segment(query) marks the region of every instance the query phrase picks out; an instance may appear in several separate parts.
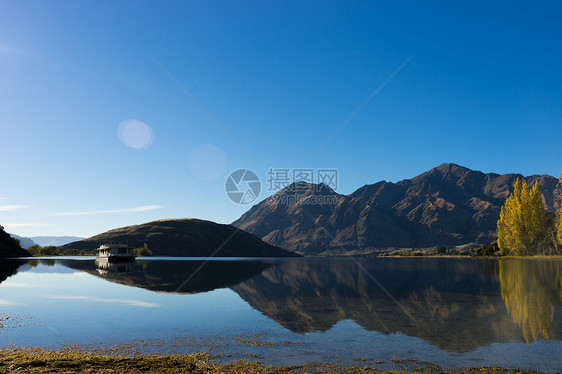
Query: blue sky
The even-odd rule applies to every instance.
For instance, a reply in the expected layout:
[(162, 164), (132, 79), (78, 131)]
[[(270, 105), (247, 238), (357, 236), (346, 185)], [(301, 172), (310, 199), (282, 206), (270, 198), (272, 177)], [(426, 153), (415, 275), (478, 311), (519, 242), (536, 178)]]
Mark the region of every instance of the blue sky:
[(562, 170), (561, 158), (562, 118), (562, 42), (561, 3), (552, 1), (444, 2), (356, 2), (104, 1), (0, 1), (0, 223), (13, 233), (24, 235), (93, 235), (112, 228), (164, 218), (196, 217), (230, 224), (250, 207), (231, 203), (223, 189), (230, 171), (247, 167), (257, 172), (264, 183), (258, 202), (269, 195), (265, 185), (268, 168), (337, 168), (340, 193), (348, 194), (363, 185), (381, 180), (396, 181), (414, 176), (446, 161), (486, 172), (558, 175)]

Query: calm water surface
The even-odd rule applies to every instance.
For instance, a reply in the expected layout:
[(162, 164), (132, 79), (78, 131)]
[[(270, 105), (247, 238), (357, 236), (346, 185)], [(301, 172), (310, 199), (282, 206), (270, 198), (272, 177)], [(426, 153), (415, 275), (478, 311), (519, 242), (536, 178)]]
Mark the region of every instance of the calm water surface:
[(233, 354), (235, 358), (257, 359), (268, 364), (299, 364), (318, 361), (350, 363), (357, 358), (381, 368), (392, 368), (391, 359), (408, 359), (434, 362), (443, 367), (476, 366), (496, 366), (552, 371), (561, 371), (562, 337), (562, 260), (486, 260), (414, 258), (410, 259), (360, 259), (359, 265), (350, 259), (217, 259), (212, 260), (156, 258), (138, 259), (134, 264), (111, 266), (95, 263), (94, 258), (0, 261), (0, 331), (2, 347), (76, 345), (106, 348), (121, 343), (129, 344), (140, 352), (177, 353), (200, 351)]

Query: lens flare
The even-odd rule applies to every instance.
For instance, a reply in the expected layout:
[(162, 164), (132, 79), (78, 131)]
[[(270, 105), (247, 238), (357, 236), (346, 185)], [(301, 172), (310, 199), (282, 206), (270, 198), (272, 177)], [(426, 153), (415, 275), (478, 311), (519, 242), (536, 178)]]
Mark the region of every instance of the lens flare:
[(119, 138), (126, 146), (137, 149), (145, 149), (149, 147), (152, 143), (154, 139), (154, 135), (152, 129), (146, 124), (140, 121), (134, 119), (131, 119), (121, 122), (118, 129), (118, 134)]
[(223, 151), (213, 144), (201, 144), (190, 151), (188, 158), (188, 166), (190, 171), (198, 178), (204, 180), (214, 180), (221, 176), (225, 172), (227, 164), (226, 157)]

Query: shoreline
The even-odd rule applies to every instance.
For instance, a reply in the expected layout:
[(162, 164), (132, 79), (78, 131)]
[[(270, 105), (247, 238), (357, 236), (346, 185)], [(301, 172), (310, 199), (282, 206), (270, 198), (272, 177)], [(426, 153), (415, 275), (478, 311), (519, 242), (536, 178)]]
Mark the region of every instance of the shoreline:
[(452, 258), (473, 259), (477, 260), (482, 259), (487, 260), (494, 259), (498, 260), (503, 259), (508, 259), (531, 260), (546, 260), (550, 259), (555, 260), (562, 260), (562, 255), (544, 255), (522, 256), (480, 256), (458, 255), (428, 255), (422, 256), (392, 255), (387, 256), (381, 256), (378, 258)]
[[(499, 367), (489, 367), (459, 368), (451, 370), (443, 369), (434, 363), (408, 360), (391, 360), (396, 368), (391, 370), (383, 370), (363, 364), (364, 359), (355, 359), (355, 363), (347, 365), (343, 364), (319, 363), (285, 366), (266, 366), (260, 362), (240, 360), (229, 363), (221, 363), (213, 360), (221, 357), (203, 353), (159, 355), (137, 355), (129, 356), (121, 354), (111, 355), (106, 355), (70, 348), (51, 350), (39, 348), (20, 348), (10, 349), (2, 348), (0, 352), (0, 372), (11, 373), (19, 372), (32, 373), (51, 373), (55, 372), (74, 373), (137, 373), (141, 372), (160, 373), (208, 373), (212, 372), (229, 373), (387, 373), (461, 373), (474, 374), (483, 372), (490, 373), (544, 373), (530, 370), (507, 369)], [(398, 368), (399, 365), (407, 365), (408, 369)], [(384, 361), (376, 361), (381, 365)]]

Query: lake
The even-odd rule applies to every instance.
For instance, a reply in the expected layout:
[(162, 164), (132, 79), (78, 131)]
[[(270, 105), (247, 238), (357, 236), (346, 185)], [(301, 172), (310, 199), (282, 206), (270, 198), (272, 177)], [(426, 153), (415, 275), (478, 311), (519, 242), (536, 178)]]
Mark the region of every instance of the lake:
[(474, 366), (496, 366), (551, 371), (561, 371), (562, 337), (562, 260), (484, 260), (432, 258), (388, 258), (366, 259), (333, 258), (232, 259), (141, 258), (131, 264), (96, 263), (92, 257), (60, 258), (0, 261), (0, 331), (3, 347), (41, 346), (46, 347), (77, 346), (107, 352), (117, 348), (131, 353), (188, 353), (202, 350), (222, 355), (223, 359), (251, 359), (274, 365), (318, 362), (363, 363), (383, 369), (395, 368), (394, 359), (418, 360), (436, 363), (443, 368)]

